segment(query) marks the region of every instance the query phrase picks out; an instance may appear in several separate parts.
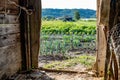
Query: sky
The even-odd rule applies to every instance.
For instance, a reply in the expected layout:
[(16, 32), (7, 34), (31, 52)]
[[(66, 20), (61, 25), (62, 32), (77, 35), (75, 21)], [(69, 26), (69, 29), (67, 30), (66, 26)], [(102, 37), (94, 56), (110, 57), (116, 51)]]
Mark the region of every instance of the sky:
[(96, 1), (98, 0), (42, 0), (42, 8), (58, 8), (62, 9), (67, 8), (65, 9), (79, 8), (88, 9), (92, 9), (96, 10)]

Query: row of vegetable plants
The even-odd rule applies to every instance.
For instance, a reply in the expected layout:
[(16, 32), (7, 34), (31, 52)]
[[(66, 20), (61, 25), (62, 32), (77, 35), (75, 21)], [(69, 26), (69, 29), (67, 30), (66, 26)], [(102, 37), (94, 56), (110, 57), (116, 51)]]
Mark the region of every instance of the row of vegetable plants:
[(41, 37), (40, 53), (41, 55), (56, 54), (63, 54), (63, 55), (67, 53), (68, 53), (69, 50), (83, 48), (89, 48), (94, 49), (96, 45), (95, 46), (96, 34), (96, 22), (94, 21), (86, 21), (88, 22), (84, 21), (70, 22), (54, 21), (44, 21), (42, 22)]

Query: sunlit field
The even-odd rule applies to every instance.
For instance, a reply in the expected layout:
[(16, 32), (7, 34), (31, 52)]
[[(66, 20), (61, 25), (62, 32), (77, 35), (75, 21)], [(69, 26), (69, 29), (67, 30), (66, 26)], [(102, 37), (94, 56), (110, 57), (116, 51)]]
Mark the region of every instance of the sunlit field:
[(82, 20), (71, 22), (67, 22), (56, 20), (53, 21), (42, 21), (41, 38), (41, 45), (40, 52), (41, 50), (40, 54), (42, 55), (55, 54), (63, 54), (63, 55), (68, 53), (69, 51), (74, 50), (79, 50), (83, 49), (90, 50), (94, 50), (95, 48), (96, 32), (96, 21), (94, 20), (86, 20), (88, 21)]

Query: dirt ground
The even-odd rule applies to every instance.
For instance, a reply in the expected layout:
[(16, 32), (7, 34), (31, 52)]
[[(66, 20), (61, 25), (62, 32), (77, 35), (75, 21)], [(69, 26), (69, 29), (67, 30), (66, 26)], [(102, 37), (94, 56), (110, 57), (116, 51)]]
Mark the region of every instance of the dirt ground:
[[(74, 73), (58, 73), (52, 72), (54, 73), (46, 72), (46, 73), (48, 76), (55, 80), (103, 80), (103, 78), (101, 77), (96, 77), (92, 71), (91, 70), (87, 72), (90, 74), (86, 74)], [(87, 68), (84, 66), (80, 64), (75, 66), (74, 66), (67, 69), (68, 70), (78, 71), (82, 72), (86, 71)]]
[[(47, 75), (54, 80), (103, 80), (103, 78), (101, 77), (96, 77), (96, 76), (93, 72), (91, 69), (90, 72), (89, 70), (87, 74), (73, 73), (69, 73), (55, 72), (45, 72), (46, 74)], [(52, 56), (47, 57), (43, 56), (41, 58), (40, 56), (40, 61), (39, 66), (41, 67), (46, 64), (50, 63), (53, 59), (55, 60), (59, 60), (58, 61), (63, 59), (67, 59), (65, 58), (60, 57), (62, 56), (55, 56), (55, 58), (52, 57)], [(87, 71), (87, 67), (83, 66), (85, 65), (79, 64), (71, 67), (69, 67), (64, 70), (77, 71), (82, 72)], [(74, 56), (76, 56), (75, 54)]]
[(64, 74), (66, 73), (47, 73), (49, 77), (50, 77), (56, 80), (103, 80), (103, 78), (93, 77), (91, 75), (83, 74), (74, 74), (70, 73), (72, 74), (68, 73)]
[(94, 77), (90, 75), (86, 74), (82, 74), (72, 73), (61, 73), (47, 72), (39, 71), (35, 71), (31, 73), (21, 74), (17, 74), (13, 76), (8, 79), (2, 79), (5, 80), (103, 80), (103, 78)]
[[(103, 80), (103, 78), (101, 77), (96, 77), (92, 71), (91, 70), (87, 70), (88, 71), (89, 72), (84, 74), (76, 73), (70, 73), (56, 72), (49, 72), (42, 70), (37, 70), (37, 69), (31, 72), (28, 72), (24, 74), (17, 74), (12, 77), (9, 79), (6, 80)], [(77, 71), (82, 72), (87, 71), (85, 70), (88, 69), (84, 66), (80, 64), (77, 65), (72, 67), (70, 67), (65, 70), (72, 71), (70, 70), (74, 71)]]
[[(88, 72), (83, 74), (79, 73), (72, 73), (66, 72), (68, 73), (62, 72), (50, 72), (42, 70), (39, 70), (35, 69), (34, 71), (25, 73), (23, 74), (19, 73), (21, 74), (17, 74), (10, 78), (10, 80), (103, 80), (103, 77), (96, 77), (95, 72), (91, 69), (87, 70), (89, 69), (85, 66), (81, 64), (77, 64), (77, 65), (65, 68), (65, 70), (71, 71), (86, 72)], [(60, 55), (51, 56), (51, 55), (49, 56), (40, 56), (39, 59), (39, 67), (43, 67), (44, 65), (54, 61), (62, 61), (67, 60), (67, 58)], [(83, 55), (85, 55), (80, 53), (80, 54), (71, 55), (72, 53), (69, 54), (73, 57), (76, 56)], [(94, 54), (88, 54), (90, 55), (95, 56)]]

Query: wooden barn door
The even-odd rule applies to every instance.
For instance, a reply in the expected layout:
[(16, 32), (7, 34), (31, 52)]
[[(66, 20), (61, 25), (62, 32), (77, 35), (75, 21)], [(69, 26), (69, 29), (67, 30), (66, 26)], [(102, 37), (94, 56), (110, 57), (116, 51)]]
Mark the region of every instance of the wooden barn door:
[[(32, 68), (36, 68), (38, 67), (38, 63), (39, 45), (40, 32), (41, 18), (41, 0), (0, 0), (0, 79), (2, 80), (6, 78), (8, 77), (6, 76), (10, 76), (14, 74), (20, 70), (21, 70), (21, 67), (24, 70), (28, 70)], [(1, 79), (2, 77), (3, 79)]]
[(37, 68), (38, 66), (38, 57), (39, 53), (40, 41), (40, 34), (41, 18), (41, 0), (20, 0), (20, 5), (25, 7), (25, 9), (20, 9), (22, 10), (21, 13), (20, 24), (21, 22), (21, 36), (23, 39), (21, 41), (23, 45), (22, 45), (23, 47), (22, 48), (23, 64), (26, 67), (23, 66), (24, 69), (26, 69)]
[(1, 77), (1, 76), (6, 75), (11, 75), (15, 73), (19, 70), (21, 69), (21, 60), (22, 62), (21, 55), (21, 44), (20, 39), (21, 41), (20, 34), (20, 28), (19, 17), (20, 11), (17, 5), (15, 4), (19, 4), (19, 0), (0, 0), (0, 79)]

